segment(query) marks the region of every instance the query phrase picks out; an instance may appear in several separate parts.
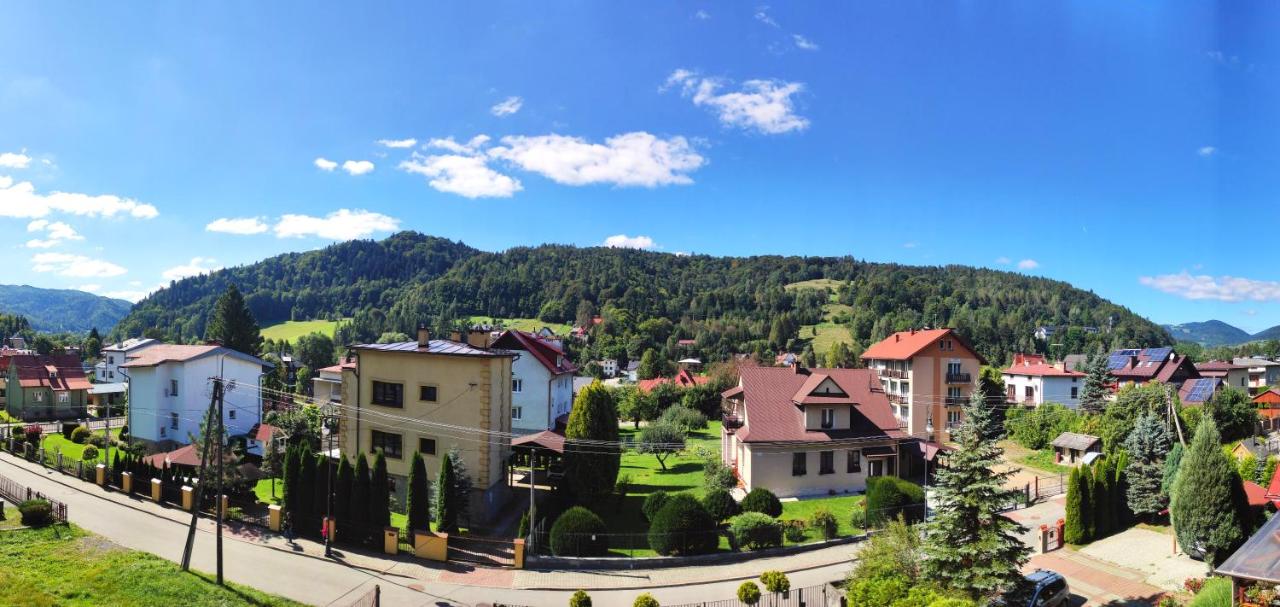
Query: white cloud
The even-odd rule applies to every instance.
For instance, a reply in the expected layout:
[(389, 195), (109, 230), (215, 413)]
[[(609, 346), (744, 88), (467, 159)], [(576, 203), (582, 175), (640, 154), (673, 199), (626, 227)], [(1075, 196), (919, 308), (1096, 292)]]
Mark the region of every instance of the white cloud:
[(287, 214), (282, 216), (273, 229), (277, 237), (282, 238), (313, 236), (330, 240), (348, 240), (366, 237), (377, 232), (390, 232), (399, 229), (399, 220), (382, 214), (363, 210), (340, 209), (321, 218), (307, 215)]
[(250, 235), (264, 233), (269, 229), (268, 225), (259, 217), (250, 217), (248, 218), (220, 218), (213, 221), (206, 225), (205, 231), (241, 235)]
[(766, 12), (769, 7), (760, 7), (754, 15), (755, 20), (775, 28), (779, 27), (779, 24)]
[(452, 137), (432, 139), (424, 146), (428, 148), (437, 148), (446, 150), (454, 153), (468, 155), (474, 155), (481, 151), (491, 138), (483, 134), (475, 136), (465, 143), (458, 143)]
[(904, 248), (911, 249), (917, 248), (919, 246), (919, 242), (915, 241), (908, 241), (902, 245)]
[(605, 183), (621, 186), (635, 186), (654, 187), (662, 185), (693, 183), (688, 173), (703, 166), (706, 161), (684, 137), (659, 138), (646, 132), (633, 132), (610, 137), (603, 143), (591, 143), (578, 137), (556, 135), (503, 137), (501, 146), (488, 150), (489, 157), (505, 160), (522, 169), (542, 174), (558, 183), (569, 185), (581, 185)]
[(317, 157), (313, 162), (314, 166), (324, 171), (329, 172), (333, 171), (338, 166), (337, 162), (321, 157)]
[(800, 34), (794, 34), (793, 38), (795, 46), (803, 50), (816, 51), (820, 49), (819, 45)]
[(1021, 259), (1017, 264), (1017, 268), (1025, 270), (1035, 269), (1039, 267), (1039, 263), (1033, 259)]
[(342, 166), (343, 170), (349, 174), (355, 176), (363, 175), (373, 171), (375, 167), (374, 163), (366, 160), (352, 161), (354, 160), (346, 160)]
[(123, 290), (112, 291), (101, 293), (102, 296), (115, 299), (120, 299), (135, 303), (148, 295), (149, 291)]
[(26, 248), (50, 248), (71, 240), (84, 240), (84, 237), (69, 225), (63, 222), (52, 222), (42, 219), (38, 219), (28, 223), (27, 232), (44, 232), (45, 238), (41, 239), (34, 239), (27, 241)]
[(716, 112), (721, 123), (727, 126), (756, 130), (766, 134), (777, 134), (806, 129), (809, 125), (809, 120), (796, 114), (792, 97), (805, 89), (802, 83), (759, 79), (744, 81), (738, 91), (719, 92), (729, 83), (723, 79), (699, 77), (696, 73), (685, 69), (677, 69), (668, 78), (661, 90), (680, 85), (683, 96), (692, 98), (695, 105), (708, 107)]
[(83, 278), (92, 277), (112, 277), (121, 275), (127, 272), (125, 268), (113, 263), (84, 256), (64, 253), (38, 253), (31, 258), (33, 265), (32, 270), (41, 273), (55, 273), (62, 276)]
[[(399, 168), (407, 172), (423, 175), (429, 178), (428, 184), (438, 191), (457, 194), (472, 199), (483, 197), (510, 197), (523, 187), (518, 180), (494, 170), (487, 165), (488, 160), (484, 157), (470, 153), (434, 155), (425, 155), (415, 152), (410, 158), (400, 163)], [(449, 143), (461, 147), (450, 139)]]
[(639, 235), (632, 237), (625, 234), (620, 234), (607, 237), (601, 244), (606, 247), (617, 248), (648, 249), (655, 247), (654, 241), (648, 236)]
[(159, 215), (155, 206), (112, 195), (92, 195), (56, 191), (48, 194), (38, 193), (30, 182), (14, 182), (10, 177), (0, 176), (0, 217), (29, 218), (45, 217), (53, 213), (62, 213), (80, 216), (99, 217), (114, 217), (118, 215), (126, 215), (136, 218), (149, 219)]
[(23, 152), (18, 153), (6, 152), (0, 154), (0, 167), (14, 169), (24, 169), (28, 167), (32, 158)]
[(96, 293), (102, 290), (101, 285), (97, 284), (86, 284), (75, 287), (78, 291), (79, 290), (91, 293)]
[(184, 278), (213, 272), (221, 269), (221, 266), (215, 266), (216, 260), (210, 258), (194, 257), (186, 264), (172, 267), (162, 272), (162, 277), (167, 281), (175, 281)]
[(408, 138), (404, 139), (395, 140), (387, 139), (379, 139), (376, 143), (384, 147), (396, 149), (402, 149), (411, 148), (418, 144), (417, 139), (413, 138)]
[(1193, 275), (1184, 270), (1180, 273), (1152, 276), (1143, 276), (1138, 279), (1140, 284), (1168, 293), (1192, 300), (1215, 300), (1227, 302), (1252, 301), (1280, 301), (1280, 282), (1259, 280), (1228, 276)]
[(1199, 156), (1204, 157), (1209, 157), (1215, 155), (1218, 151), (1216, 147), (1212, 146), (1204, 146), (1199, 148), (1197, 152)]
[(1007, 265), (1011, 263), (1011, 259), (1007, 257), (1001, 256), (1003, 257), (998, 257), (995, 261), (996, 264), (1001, 265)]
[(522, 98), (518, 96), (511, 96), (491, 107), (490, 111), (494, 116), (503, 117), (517, 113), (521, 109), (523, 102)]
[(702, 20), (707, 20), (711, 18), (711, 15), (705, 10), (700, 9), (694, 14), (695, 18)]
[(1247, 309), (1249, 310), (1244, 310), (1243, 313), (1244, 314), (1248, 316), (1254, 316), (1258, 313), (1256, 309)]

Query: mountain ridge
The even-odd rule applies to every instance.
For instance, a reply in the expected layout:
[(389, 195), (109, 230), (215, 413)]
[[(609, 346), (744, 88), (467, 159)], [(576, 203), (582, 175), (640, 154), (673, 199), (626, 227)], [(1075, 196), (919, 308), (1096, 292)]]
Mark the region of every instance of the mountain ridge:
[(1206, 347), (1242, 345), (1250, 342), (1274, 339), (1280, 339), (1280, 325), (1275, 326), (1253, 334), (1220, 320), (1202, 321), (1162, 325), (1175, 340), (1196, 343)]
[(112, 329), (132, 308), (133, 304), (124, 300), (110, 298), (74, 289), (49, 289), (23, 285), (0, 285), (0, 313), (25, 315), (34, 330), (46, 332), (86, 332), (95, 327), (104, 333)]

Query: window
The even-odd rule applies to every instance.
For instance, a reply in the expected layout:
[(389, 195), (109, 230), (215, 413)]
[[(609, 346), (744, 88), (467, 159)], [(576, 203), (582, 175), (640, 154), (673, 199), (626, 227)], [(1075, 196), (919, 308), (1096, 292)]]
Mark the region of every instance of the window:
[(175, 412), (170, 412), (170, 428), (174, 429), (178, 428), (179, 419), (179, 415)]
[(233, 420), (236, 419), (236, 411), (235, 409), (231, 409), (230, 408), (228, 417)]
[(869, 459), (868, 466), (868, 477), (884, 476), (884, 463), (883, 459), (878, 458)]
[(403, 384), (377, 381), (372, 381), (372, 404), (391, 407), (403, 407)]
[(807, 474), (807, 454), (803, 452), (793, 453), (792, 474), (794, 476), (803, 476)]
[(522, 406), (513, 406), (511, 412), (513, 420), (522, 420)]
[(114, 357), (109, 355), (107, 360), (108, 364), (114, 364)]
[(948, 427), (953, 427), (957, 426), (961, 423), (962, 417), (962, 411), (948, 411), (947, 413)]
[(64, 391), (60, 391), (56, 393), (57, 397), (57, 402), (64, 405), (70, 403), (70, 396), (69, 392)]
[(170, 379), (170, 385), (169, 396), (173, 397), (177, 397), (179, 393), (178, 390), (178, 379)]
[(43, 403), (45, 399), (44, 398), (45, 395), (43, 391), (38, 391), (33, 394), (33, 398), (34, 402), (39, 403)]
[(957, 375), (962, 374), (961, 363), (957, 362), (948, 362), (947, 373), (949, 375)]
[(861, 473), (861, 459), (860, 450), (851, 450), (847, 452), (847, 473)]
[(419, 438), (418, 450), (421, 455), (436, 455), (436, 440), (431, 438)]
[(419, 400), (426, 402), (436, 402), (438, 399), (438, 390), (436, 386), (423, 385), (419, 387)]
[(387, 458), (398, 459), (402, 459), (402, 436), (398, 434), (382, 432), (377, 430), (371, 430), (370, 453), (376, 453), (380, 448)]
[(519, 378), (513, 378), (512, 383), (512, 393), (518, 393), (522, 392), (523, 380)]
[(951, 351), (954, 349), (952, 340), (948, 339), (944, 339), (939, 341), (940, 350), (947, 351)]
[(1025, 387), (1025, 399), (1030, 400), (1034, 400), (1035, 391), (1033, 386), (1029, 385)]
[(1071, 386), (1071, 391), (1070, 398), (1073, 399), (1077, 399), (1078, 397), (1078, 387), (1073, 386), (1072, 388)]
[(834, 428), (834, 408), (825, 408), (821, 410), (821, 428), (826, 429)]
[(834, 451), (822, 451), (820, 454), (820, 468), (819, 475), (834, 474)]

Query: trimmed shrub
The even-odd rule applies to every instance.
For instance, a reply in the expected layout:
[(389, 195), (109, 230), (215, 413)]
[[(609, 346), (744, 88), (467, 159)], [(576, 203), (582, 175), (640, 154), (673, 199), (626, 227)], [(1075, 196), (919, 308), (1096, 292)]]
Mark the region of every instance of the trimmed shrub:
[(577, 590), (570, 598), (569, 603), (569, 607), (592, 607), (592, 601), (589, 595), (584, 590)]
[(23, 437), (25, 437), (26, 442), (37, 445), (40, 443), (42, 436), (42, 429), (40, 425), (27, 425), (23, 430)]
[(69, 438), (72, 442), (78, 444), (83, 444), (88, 439), (91, 434), (90, 430), (85, 425), (79, 425), (73, 429)]
[(661, 607), (659, 602), (649, 593), (644, 593), (637, 597), (633, 603), (633, 607)]
[(838, 522), (836, 517), (828, 508), (819, 508), (811, 514), (809, 521), (809, 525), (818, 530), (824, 539), (831, 539), (835, 538), (838, 532)]
[(787, 541), (794, 544), (803, 542), (807, 539), (805, 522), (797, 520), (790, 520), (783, 523), (784, 532), (784, 536)]
[(896, 477), (880, 476), (867, 479), (866, 503), (867, 515), (870, 524), (879, 525), (902, 514), (908, 524), (923, 520), (924, 509), (908, 507), (925, 503), (924, 490), (919, 485)]
[(703, 506), (712, 517), (718, 521), (724, 521), (740, 513), (740, 508), (728, 490), (722, 488), (718, 488), (709, 491), (705, 494), (702, 500)]
[(740, 547), (744, 547), (754, 550), (782, 545), (783, 527), (779, 521), (765, 514), (757, 512), (745, 512), (732, 518), (730, 522), (730, 530)]
[(658, 513), (665, 504), (669, 496), (665, 491), (659, 490), (652, 493), (646, 497), (642, 505), (642, 512), (646, 519), (652, 522)]
[(762, 594), (758, 585), (753, 581), (748, 580), (742, 583), (737, 590), (737, 597), (739, 601), (747, 605), (756, 605), (760, 600)]
[(85, 461), (89, 461), (97, 459), (98, 455), (98, 450), (94, 445), (89, 445), (84, 448), (82, 454), (81, 459)]
[(605, 535), (607, 529), (602, 519), (596, 514), (581, 506), (576, 506), (567, 510), (557, 518), (551, 529), (551, 550), (557, 556), (571, 556), (575, 557), (592, 556), (604, 556), (608, 551), (608, 541)]
[(732, 469), (721, 461), (719, 454), (715, 454), (705, 460), (703, 474), (703, 484), (704, 490), (709, 491), (719, 488), (728, 489), (734, 488), (737, 484), (737, 479), (734, 474)]
[(658, 419), (658, 423), (667, 423), (681, 427), (690, 432), (706, 429), (708, 422), (707, 417), (700, 412), (694, 409), (680, 405), (666, 409)]
[(716, 522), (695, 498), (686, 493), (680, 493), (669, 497), (652, 521), (648, 534), (649, 546), (656, 552), (664, 556), (676, 554), (687, 555), (710, 553), (718, 547), (719, 538), (715, 531)]
[(100, 449), (106, 448), (109, 439), (105, 436), (96, 434), (92, 434), (86, 439), (86, 443)]
[(28, 526), (35, 527), (47, 525), (53, 522), (52, 508), (50, 502), (40, 499), (35, 499), (22, 502), (19, 506), (22, 524)]
[(790, 589), (790, 583), (788, 578), (783, 572), (775, 570), (770, 570), (761, 574), (760, 578), (765, 588), (768, 592), (777, 593), (788, 592)]
[(758, 512), (775, 518), (781, 515), (782, 511), (782, 505), (776, 495), (767, 489), (758, 487), (750, 491), (743, 500), (741, 504), (741, 510), (744, 512)]
[(1232, 587), (1230, 580), (1226, 578), (1216, 577), (1206, 581), (1188, 605), (1188, 607), (1230, 607), (1232, 603), (1231, 591)]

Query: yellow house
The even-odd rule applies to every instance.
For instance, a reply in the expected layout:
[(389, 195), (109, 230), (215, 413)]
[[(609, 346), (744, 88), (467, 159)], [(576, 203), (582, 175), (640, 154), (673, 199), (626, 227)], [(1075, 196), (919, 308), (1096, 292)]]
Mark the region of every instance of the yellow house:
[(505, 478), (505, 464), (510, 453), (512, 368), (513, 353), (449, 340), (431, 339), (426, 329), (419, 329), (416, 342), (352, 345), (355, 364), (342, 369), (342, 401), (346, 407), (339, 430), (342, 451), (345, 455), (385, 453), (396, 503), (404, 505), (410, 461), (414, 450), (423, 454), (429, 479), (434, 482), (439, 475), (440, 458), (452, 448), (459, 449), (474, 486), (470, 504), (470, 523), (482, 525), (494, 519), (511, 494)]

